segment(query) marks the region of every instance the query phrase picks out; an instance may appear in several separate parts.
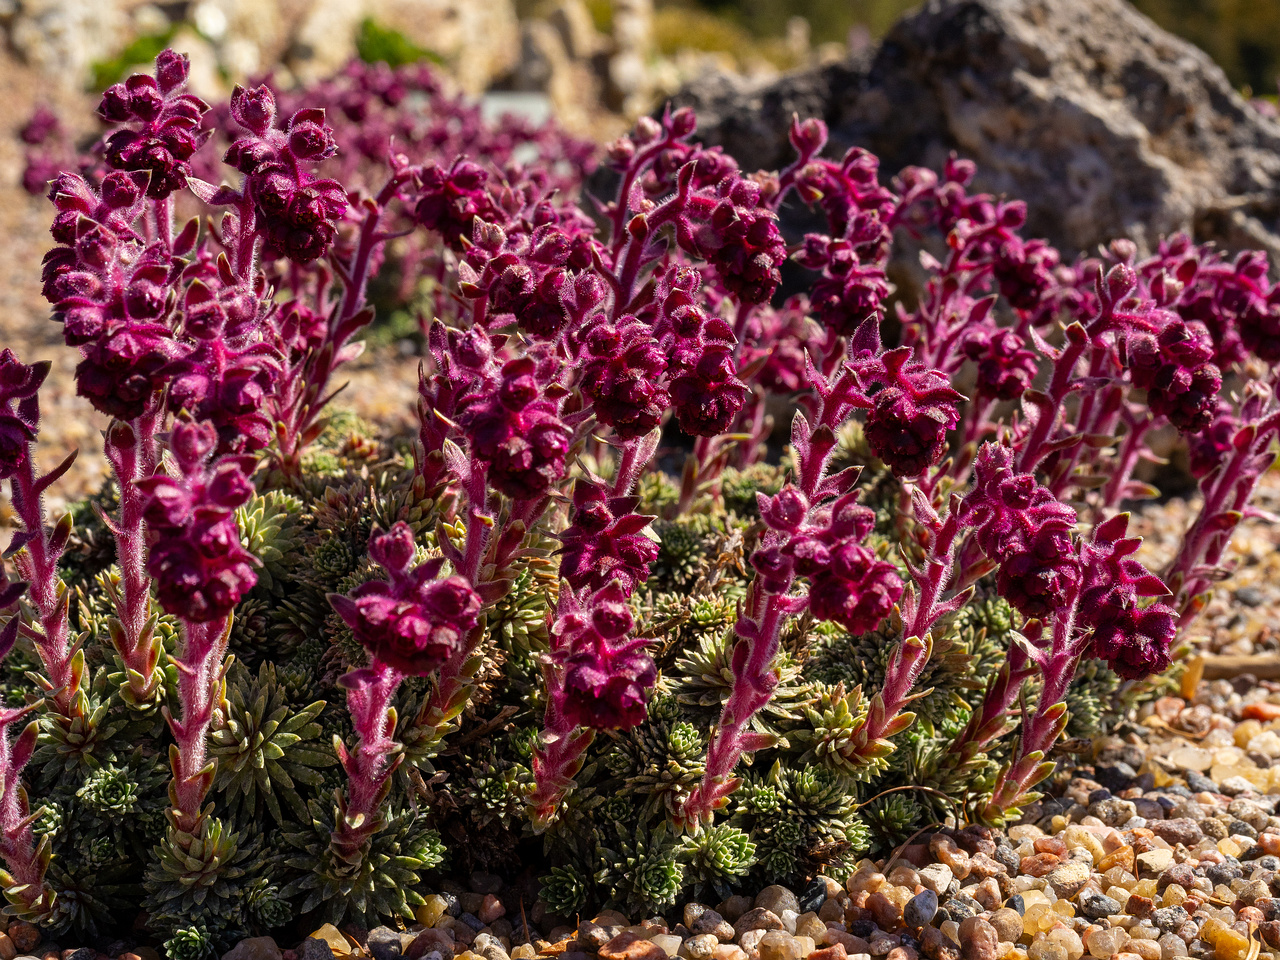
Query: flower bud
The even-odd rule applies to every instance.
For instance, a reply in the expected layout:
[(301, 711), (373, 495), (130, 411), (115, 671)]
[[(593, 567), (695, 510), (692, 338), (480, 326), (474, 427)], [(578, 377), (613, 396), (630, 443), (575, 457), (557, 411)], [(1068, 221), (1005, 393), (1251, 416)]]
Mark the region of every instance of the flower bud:
[(661, 125), (654, 118), (647, 116), (642, 116), (637, 120), (633, 136), (634, 142), (638, 145), (646, 145), (657, 139), (662, 133)]
[(265, 85), (249, 88), (237, 85), (232, 94), (230, 106), (232, 117), (240, 124), (252, 133), (262, 137), (272, 126), (276, 113), (275, 94)]
[(695, 111), (688, 107), (677, 109), (671, 116), (669, 128), (671, 136), (676, 139), (683, 139), (690, 136), (696, 131), (697, 119)]
[(802, 492), (792, 484), (786, 484), (777, 494), (771, 497), (760, 496), (759, 501), (761, 515), (767, 525), (772, 529), (788, 533), (795, 533), (804, 522), (808, 509), (808, 503)]

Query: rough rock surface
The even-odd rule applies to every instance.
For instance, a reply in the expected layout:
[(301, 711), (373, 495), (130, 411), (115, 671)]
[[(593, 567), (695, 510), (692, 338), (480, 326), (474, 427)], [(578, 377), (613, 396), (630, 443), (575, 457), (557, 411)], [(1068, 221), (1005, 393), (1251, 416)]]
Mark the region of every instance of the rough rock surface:
[(1165, 32), (1121, 0), (929, 0), (920, 11), (899, 22), (878, 47), (860, 58), (753, 87), (724, 77), (685, 90), (678, 100), (698, 107), (701, 133), (709, 143), (719, 143), (753, 169), (785, 164), (791, 155), (784, 131), (792, 113), (823, 117), (831, 128), (834, 149), (861, 145), (880, 155), (886, 176), (911, 163), (939, 168), (951, 150), (978, 162), (978, 188), (1029, 201), (1029, 235), (1043, 235), (1068, 251), (1091, 250), (1099, 243), (1126, 234), (1148, 249), (1160, 235), (1186, 228), (1231, 248), (1258, 247), (1280, 254), (1280, 125), (1252, 109), (1231, 87), (1224, 73), (1199, 49)]
[(504, 75), (515, 66), (519, 53), (519, 26), (511, 0), (318, 0), (308, 5), (308, 13), (298, 29), (287, 60), (297, 75), (309, 79), (325, 76), (340, 67), (354, 53), (353, 38), (360, 21), (368, 17), (383, 26), (403, 32), (414, 43), (442, 57), (462, 89), (473, 94), (481, 92), (496, 78)]

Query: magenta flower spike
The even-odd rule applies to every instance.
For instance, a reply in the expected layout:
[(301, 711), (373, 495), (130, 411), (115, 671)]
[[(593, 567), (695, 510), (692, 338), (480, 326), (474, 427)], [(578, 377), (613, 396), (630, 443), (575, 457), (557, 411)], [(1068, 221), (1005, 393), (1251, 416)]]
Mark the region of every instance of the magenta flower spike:
[(329, 594), (330, 603), (370, 655), (371, 666), (349, 672), (341, 678), (359, 745), (351, 752), (335, 737), (335, 748), (348, 776), (348, 790), (340, 800), (331, 846), (346, 862), (358, 862), (361, 848), (382, 825), (381, 808), (389, 790), (391, 774), (403, 759), (393, 737), (397, 716), (390, 702), (404, 675), (426, 676), (436, 671), (466, 647), (469, 635), (475, 631), (482, 600), (463, 576), (438, 577), (445, 561), (441, 558), (414, 564), (416, 548), (411, 528), (399, 522), (387, 532), (375, 529), (369, 539), (369, 556), (382, 567), (389, 579), (367, 581), (349, 595)]
[(177, 669), (181, 716), (176, 718), (163, 708), (176, 744), (170, 753), (172, 774), (170, 822), (180, 835), (197, 838), (205, 815), (203, 802), (213, 784), (214, 764), (207, 761), (206, 739), (215, 709), (221, 701), (232, 612), (238, 600), (255, 585), (257, 559), (243, 549), (233, 511), (250, 500), (254, 490), (247, 474), (255, 467), (251, 458), (225, 456), (215, 459), (218, 432), (211, 423), (176, 422), (168, 441), (175, 475), (158, 473), (136, 484), (145, 499), (146, 521), (156, 537), (147, 565), (161, 606), (181, 624), (181, 646), (171, 660)]
[(535, 785), (527, 801), (535, 829), (544, 829), (554, 820), (559, 804), (570, 788), (597, 730), (630, 728), (646, 719), (648, 693), (656, 681), (657, 673), (653, 660), (644, 650), (647, 640), (627, 637), (635, 625), (628, 603), (629, 590), (616, 580), (595, 591), (562, 592), (552, 633), (552, 646), (544, 670), (548, 699), (542, 736), (533, 758)]

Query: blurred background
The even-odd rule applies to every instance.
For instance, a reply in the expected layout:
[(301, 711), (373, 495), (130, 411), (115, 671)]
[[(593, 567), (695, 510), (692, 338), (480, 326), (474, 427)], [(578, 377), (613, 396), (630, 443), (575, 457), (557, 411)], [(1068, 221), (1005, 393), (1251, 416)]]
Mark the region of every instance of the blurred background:
[[(12, 93), (21, 73), (36, 87), (5, 103), (17, 108), (34, 93), (53, 99), (103, 87), (171, 43), (193, 55), (197, 90), (210, 96), (225, 92), (233, 82), (272, 71), (279, 82), (314, 79), (337, 68), (353, 54), (394, 63), (426, 58), (445, 67), (463, 91), (477, 95), (487, 91), (540, 95), (543, 110), (553, 110), (570, 129), (603, 137), (613, 135), (621, 121), (648, 110), (681, 87), (715, 71), (763, 80), (785, 71), (837, 59), (869, 47), (915, 4), (905, 0), (197, 0), (193, 2), (143, 2), (139, 0), (0, 0), (5, 60), (2, 81)], [(1131, 0), (1140, 11), (1209, 52), (1246, 96), (1274, 95), (1280, 60), (1280, 0)], [(538, 111), (537, 97), (503, 100), (505, 106)]]

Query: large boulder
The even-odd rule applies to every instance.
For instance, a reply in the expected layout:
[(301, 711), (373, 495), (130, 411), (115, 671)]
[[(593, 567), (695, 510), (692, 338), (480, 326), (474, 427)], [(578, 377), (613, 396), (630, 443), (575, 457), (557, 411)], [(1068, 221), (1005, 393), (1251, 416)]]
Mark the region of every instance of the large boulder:
[(932, 0), (897, 24), (878, 47), (857, 58), (754, 86), (726, 77), (685, 90), (678, 99), (699, 109), (700, 137), (723, 146), (749, 169), (777, 167), (790, 161), (785, 129), (792, 114), (824, 117), (831, 129), (833, 151), (859, 144), (880, 156), (885, 177), (911, 163), (939, 168), (951, 150), (978, 163), (977, 188), (1028, 201), (1028, 235), (1045, 236), (1066, 251), (1091, 251), (1100, 243), (1124, 235), (1149, 250), (1160, 235), (1183, 229), (1232, 249), (1257, 246), (1280, 255), (1280, 124), (1262, 115), (1234, 91), (1224, 73), (1198, 48), (1164, 31), (1121, 0)]

